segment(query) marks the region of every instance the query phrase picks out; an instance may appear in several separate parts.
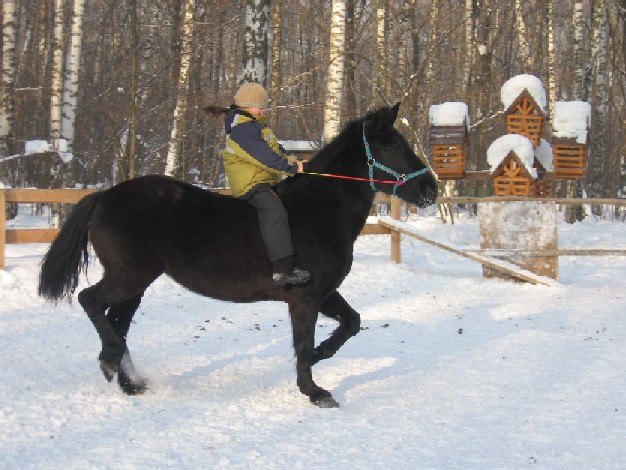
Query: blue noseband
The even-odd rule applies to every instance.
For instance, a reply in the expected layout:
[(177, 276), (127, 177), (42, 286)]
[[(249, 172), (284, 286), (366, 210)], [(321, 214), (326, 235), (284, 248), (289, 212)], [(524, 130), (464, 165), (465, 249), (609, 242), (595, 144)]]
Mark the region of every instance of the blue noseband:
[(374, 167), (389, 174), (396, 178), (396, 182), (393, 188), (393, 196), (396, 196), (396, 192), (399, 187), (411, 179), (426, 173), (430, 170), (426, 168), (407, 174), (401, 174), (376, 161), (372, 154), (369, 143), (366, 138), (365, 131), (365, 120), (362, 127), (362, 136), (366, 154), (368, 167), (369, 167), (369, 173), (370, 185), (373, 191), (377, 191), (376, 186), (375, 188), (373, 175), (374, 171)]

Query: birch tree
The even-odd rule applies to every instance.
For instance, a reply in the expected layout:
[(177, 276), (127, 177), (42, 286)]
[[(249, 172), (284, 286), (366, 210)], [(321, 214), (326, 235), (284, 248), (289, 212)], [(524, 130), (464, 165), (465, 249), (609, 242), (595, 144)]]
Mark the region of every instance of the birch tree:
[(574, 77), (572, 83), (571, 97), (575, 100), (583, 100), (583, 88), (585, 72), (584, 67), (583, 44), (584, 17), (583, 14), (583, 2), (579, 0), (574, 1), (572, 24), (573, 24), (572, 49), (572, 58), (574, 73)]
[(52, 48), (51, 96), (50, 109), (50, 137), (51, 143), (55, 143), (61, 138), (62, 132), (62, 123), (61, 119), (62, 111), (63, 85), (63, 54), (64, 20), (64, 0), (54, 0), (54, 24)]
[(267, 82), (268, 38), (268, 29), (270, 17), (270, 0), (249, 0), (246, 2), (243, 58), (243, 69), (238, 83), (249, 82), (256, 82), (265, 86)]
[(386, 34), (387, 16), (385, 0), (377, 0), (375, 13), (376, 15), (376, 42), (375, 73), (372, 94), (375, 106), (384, 104), (383, 97), (386, 97), (386, 75), (388, 66), (387, 61)]
[(531, 73), (533, 69), (532, 59), (531, 58), (530, 49), (527, 38), (527, 29), (524, 18), (521, 0), (515, 0), (515, 8), (514, 8), (518, 40), (520, 48), (520, 53), (524, 67), (526, 73)]
[(589, 192), (592, 197), (604, 197), (603, 167), (607, 158), (606, 151), (606, 130), (608, 106), (607, 47), (607, 24), (605, 0), (595, 0), (593, 19), (593, 35), (592, 54), (594, 58), (594, 91), (592, 107), (594, 116), (593, 121), (592, 135), (593, 135), (590, 159), (588, 167), (587, 181), (589, 182)]
[(546, 0), (547, 33), (548, 39), (548, 98), (549, 120), (551, 121), (552, 119), (554, 104), (557, 99), (557, 89), (555, 71), (555, 55), (556, 53), (555, 42), (553, 20), (554, 13), (552, 0)]
[(70, 36), (70, 44), (66, 64), (63, 95), (61, 137), (68, 141), (68, 152), (72, 152), (75, 132), (75, 123), (78, 91), (79, 85), (79, 73), (81, 53), (84, 0), (74, 0)]
[(330, 31), (329, 62), (327, 80), (326, 95), (324, 107), (324, 123), (322, 139), (325, 142), (329, 142), (339, 133), (340, 127), (343, 84), (344, 80), (344, 74), (345, 24), (345, 13), (346, 9), (345, 0), (332, 0), (332, 7)]
[(14, 116), (13, 94), (15, 77), (15, 72), (16, 28), (16, 0), (3, 0), (2, 48), (2, 55), (3, 59), (2, 68), (2, 82), (0, 88), (0, 157), (6, 156), (11, 150), (12, 145), (9, 140), (12, 135), (12, 127)]
[(165, 174), (171, 176), (180, 176), (184, 177), (182, 165), (182, 146), (185, 136), (185, 117), (187, 106), (187, 98), (189, 83), (189, 72), (194, 24), (194, 20), (195, 0), (185, 0), (183, 4), (184, 12), (184, 17), (181, 35), (181, 48), (179, 74), (177, 89), (177, 100), (174, 115), (173, 124), (170, 136), (165, 170)]
[(462, 95), (469, 101), (470, 84), (471, 76), (471, 69), (473, 61), (473, 54), (474, 50), (473, 46), (474, 42), (474, 13), (474, 0), (465, 0), (464, 15), (464, 20), (465, 26), (464, 31), (465, 35), (464, 42), (464, 49), (465, 53), (463, 62), (462, 85)]
[(282, 48), (282, 0), (273, 0), (272, 5), (271, 21), (272, 39), (271, 70), (272, 70), (270, 90), (270, 95), (272, 98), (272, 109), (270, 113), (270, 127), (275, 129), (278, 122), (278, 106), (280, 102), (280, 92), (282, 80), (281, 62)]

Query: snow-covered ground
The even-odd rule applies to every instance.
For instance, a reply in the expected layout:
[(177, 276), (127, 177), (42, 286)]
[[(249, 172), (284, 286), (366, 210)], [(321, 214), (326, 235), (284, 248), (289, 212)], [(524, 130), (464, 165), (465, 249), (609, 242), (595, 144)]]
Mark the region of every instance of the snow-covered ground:
[[(389, 262), (389, 237), (372, 235), (358, 238), (353, 269), (340, 291), (362, 315), (363, 330), (332, 358), (313, 367), (316, 382), (332, 391), (341, 408), (317, 409), (297, 390), (287, 310), (281, 303), (231, 304), (200, 297), (162, 277), (149, 289), (130, 329), (129, 343), (137, 369), (151, 380), (151, 390), (142, 396), (128, 397), (101, 376), (96, 358), (100, 349), (98, 336), (78, 304), (49, 305), (36, 296), (37, 268), (46, 245), (8, 245), (6, 270), (0, 274), (0, 468), (304, 468), (614, 468), (626, 467), (626, 265), (624, 257), (561, 257), (559, 287), (546, 287), (482, 278), (480, 265), (416, 241), (403, 239), (403, 265)], [(560, 248), (626, 248), (626, 224), (589, 218), (582, 225), (559, 224)], [(424, 233), (459, 246), (478, 248), (477, 220), (463, 217), (452, 227), (431, 216), (409, 220)], [(328, 336), (335, 324), (321, 318), (317, 330), (318, 342)], [(94, 263), (82, 285), (99, 280), (100, 266)]]

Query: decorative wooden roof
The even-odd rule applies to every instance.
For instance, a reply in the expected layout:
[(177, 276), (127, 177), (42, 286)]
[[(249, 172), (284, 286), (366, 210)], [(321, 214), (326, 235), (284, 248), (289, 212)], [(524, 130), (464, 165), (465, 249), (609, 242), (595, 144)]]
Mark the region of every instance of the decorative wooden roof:
[(513, 102), (504, 112), (505, 115), (514, 114), (525, 116), (538, 115), (545, 119), (545, 114), (538, 104), (527, 89), (524, 89)]
[[(517, 177), (524, 176), (531, 180), (536, 179), (531, 174), (529, 170), (523, 162), (512, 149), (492, 173), (492, 176), (498, 176)], [(512, 159), (517, 165), (509, 165)]]

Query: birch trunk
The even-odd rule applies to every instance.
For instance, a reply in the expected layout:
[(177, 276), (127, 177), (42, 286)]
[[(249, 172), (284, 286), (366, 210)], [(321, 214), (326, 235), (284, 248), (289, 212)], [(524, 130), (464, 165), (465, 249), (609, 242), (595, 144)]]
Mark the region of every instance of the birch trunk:
[(75, 133), (75, 123), (77, 100), (79, 85), (79, 73), (81, 53), (84, 0), (74, 0), (73, 5), (73, 11), (71, 25), (69, 52), (67, 56), (64, 85), (62, 113), (61, 137), (67, 140), (68, 144), (68, 152), (72, 153)]
[(520, 48), (520, 55), (521, 55), (524, 67), (526, 73), (532, 73), (533, 67), (529, 45), (527, 39), (527, 30), (524, 18), (521, 0), (515, 0), (515, 16), (518, 36), (518, 40)]
[(373, 88), (372, 93), (374, 104), (377, 107), (385, 103), (383, 97), (386, 97), (386, 73), (387, 68), (386, 37), (386, 11), (385, 0), (377, 0), (376, 13), (376, 41), (375, 76), (373, 82)]
[(584, 71), (583, 48), (583, 33), (584, 27), (583, 6), (583, 2), (578, 0), (574, 3), (573, 12), (573, 26), (572, 57), (574, 72), (574, 79), (572, 83), (572, 88), (571, 95), (573, 100), (581, 100), (583, 96)]
[(187, 98), (189, 83), (189, 70), (191, 55), (191, 51), (194, 20), (195, 0), (185, 0), (184, 5), (184, 17), (182, 31), (179, 75), (177, 87), (177, 99), (172, 128), (169, 143), (165, 170), (165, 174), (171, 176), (178, 176), (184, 178), (184, 168), (182, 150), (183, 144), (185, 137), (185, 117), (187, 105)]
[(332, 8), (330, 34), (330, 52), (325, 103), (324, 108), (324, 124), (322, 140), (327, 143), (334, 138), (339, 132), (341, 123), (341, 115), (342, 95), (344, 76), (345, 24), (345, 0), (332, 0)]
[(473, 0), (465, 0), (464, 18), (465, 24), (465, 39), (464, 44), (465, 56), (463, 62), (463, 71), (461, 96), (465, 96), (466, 101), (469, 101), (470, 93), (471, 70), (473, 61), (474, 27), (473, 13), (474, 11), (474, 4)]
[(246, 5), (244, 43), (243, 58), (243, 68), (239, 83), (248, 82), (256, 82), (265, 86), (267, 82), (268, 38), (268, 28), (270, 16), (270, 0), (248, 0)]
[(135, 177), (135, 157), (136, 151), (137, 117), (136, 111), (137, 105), (137, 87), (139, 70), (138, 65), (138, 41), (137, 0), (129, 0), (131, 31), (130, 69), (129, 92), (129, 109), (128, 126), (129, 130), (127, 151), (128, 165), (128, 178), (131, 179)]
[(273, 0), (272, 4), (271, 23), (272, 36), (271, 75), (270, 95), (272, 98), (272, 103), (270, 115), (270, 128), (276, 129), (278, 122), (278, 107), (280, 103), (281, 89), (281, 81), (282, 77), (281, 68), (282, 42), (282, 0)]
[(61, 138), (62, 132), (62, 125), (61, 116), (62, 112), (63, 74), (63, 54), (64, 20), (64, 0), (55, 0), (54, 7), (54, 24), (52, 50), (51, 96), (50, 109), (50, 137), (51, 143), (55, 143)]
[[(582, 100), (584, 95), (583, 91), (585, 72), (585, 64), (583, 50), (583, 30), (584, 26), (583, 7), (583, 2), (577, 0), (574, 4), (572, 22), (573, 26), (572, 45), (572, 60), (574, 71), (574, 77), (572, 83), (571, 96), (573, 100)], [(578, 221), (584, 220), (585, 215), (583, 205), (567, 205), (565, 212), (564, 218), (566, 222), (572, 224)], [(576, 181), (568, 180), (565, 185), (566, 198), (582, 197), (582, 189), (580, 181)]]
[[(434, 52), (437, 41), (437, 24), (439, 5), (439, 0), (431, 0), (429, 25), (429, 36), (425, 79), (426, 95), (428, 96), (432, 89), (432, 83), (434, 75)], [(426, 104), (426, 109), (428, 109), (429, 103)]]
[(555, 56), (556, 52), (553, 22), (554, 18), (553, 4), (551, 0), (547, 0), (546, 10), (547, 22), (548, 50), (548, 106), (549, 120), (552, 121), (552, 119), (554, 104), (557, 99), (557, 89), (555, 71)]
[(591, 197), (607, 197), (611, 195), (602, 190), (606, 187), (603, 175), (606, 158), (606, 131), (608, 104), (607, 49), (607, 20), (605, 0), (595, 0), (593, 20), (593, 43), (592, 48), (595, 59), (594, 87), (592, 131), (593, 138), (587, 177), (586, 179), (589, 183), (589, 193)]
[[(15, 62), (16, 40), (16, 0), (3, 0), (2, 48), (2, 55), (3, 59), (2, 68), (2, 81), (0, 89), (0, 158), (8, 155), (12, 149), (12, 144), (10, 141), (12, 134), (12, 128), (14, 117), (13, 93), (15, 77)], [(4, 211), (4, 207), (0, 207), (0, 210)]]
[(348, 121), (356, 118), (358, 114), (357, 101), (357, 95), (356, 88), (357, 86), (355, 74), (357, 57), (355, 53), (356, 46), (355, 39), (356, 18), (355, 5), (355, 0), (346, 0), (346, 23), (345, 42), (346, 46), (345, 95), (345, 106), (344, 106), (346, 121)]

